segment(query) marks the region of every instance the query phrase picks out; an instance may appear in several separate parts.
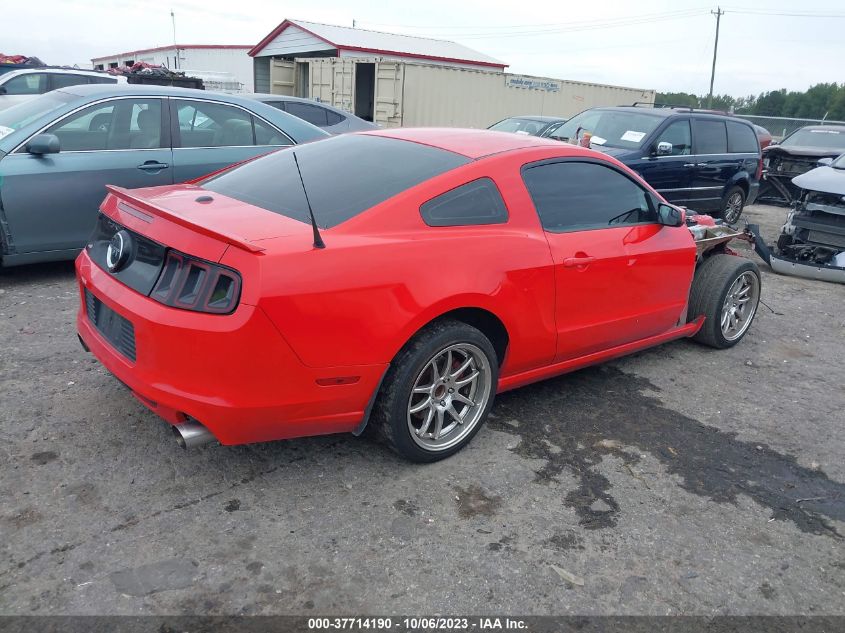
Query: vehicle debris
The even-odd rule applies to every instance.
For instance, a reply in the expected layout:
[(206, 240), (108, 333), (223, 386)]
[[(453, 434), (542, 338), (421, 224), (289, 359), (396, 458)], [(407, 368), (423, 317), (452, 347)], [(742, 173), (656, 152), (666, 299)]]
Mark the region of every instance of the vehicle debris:
[(834, 159), (845, 151), (845, 126), (829, 125), (803, 127), (789, 135), (779, 144), (774, 144), (763, 149), (764, 178), (758, 198), (762, 200), (791, 204), (800, 196), (801, 188), (793, 183), (793, 179), (816, 168), (820, 159), (827, 158)]
[(794, 178), (791, 183), (801, 191), (793, 204), (774, 247), (769, 247), (762, 238), (756, 225), (748, 227), (754, 235), (755, 250), (761, 258), (769, 264), (775, 272), (832, 282), (845, 283), (845, 154), (835, 160)]

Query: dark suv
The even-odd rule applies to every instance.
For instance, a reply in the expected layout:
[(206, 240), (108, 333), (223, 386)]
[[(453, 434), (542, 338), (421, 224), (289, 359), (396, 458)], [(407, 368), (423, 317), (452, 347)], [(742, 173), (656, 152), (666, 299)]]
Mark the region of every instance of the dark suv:
[(572, 118), (556, 131), (555, 136), (573, 143), (587, 145), (613, 156), (637, 172), (669, 201), (699, 211), (722, 216), (728, 223), (736, 223), (746, 203), (751, 204), (757, 196), (762, 170), (761, 150), (753, 124), (732, 116), (683, 108), (620, 106), (586, 110)]

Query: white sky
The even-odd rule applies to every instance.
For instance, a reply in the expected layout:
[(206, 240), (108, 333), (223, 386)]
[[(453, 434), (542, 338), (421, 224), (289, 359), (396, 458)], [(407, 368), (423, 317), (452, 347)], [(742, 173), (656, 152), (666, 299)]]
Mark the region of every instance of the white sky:
[[(262, 0), (39, 0), (32, 2), (0, 0), (0, 53), (36, 55), (49, 64), (77, 64), (88, 68), (92, 57), (173, 43), (170, 8), (176, 13), (177, 40), (181, 44), (255, 44), (286, 17), (351, 26), (353, 18), (361, 28), (452, 39), (509, 63), (511, 72), (670, 91), (707, 93), (716, 19), (708, 12), (717, 6), (702, 0), (572, 0), (516, 2), (500, 0), (355, 0), (288, 1)], [(845, 82), (845, 4), (840, 0), (725, 0), (714, 92), (741, 96), (779, 88), (802, 90), (817, 82)], [(821, 17), (737, 13), (730, 9), (774, 13), (813, 13)], [(608, 28), (606, 22), (615, 20), (625, 23)]]

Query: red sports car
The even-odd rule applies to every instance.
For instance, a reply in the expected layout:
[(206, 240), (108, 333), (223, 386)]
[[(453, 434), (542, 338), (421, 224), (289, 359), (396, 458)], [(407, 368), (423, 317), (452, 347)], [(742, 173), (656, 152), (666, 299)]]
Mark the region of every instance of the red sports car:
[(339, 432), (358, 432), (373, 425), (398, 453), (415, 461), (434, 461), (459, 451), (478, 431), (492, 406), (494, 394), (681, 337), (693, 337), (714, 347), (730, 347), (742, 338), (753, 320), (760, 294), (760, 276), (753, 262), (733, 255), (724, 244), (738, 234), (707, 219), (695, 226), (627, 167), (605, 154), (545, 139), (485, 131), (445, 129), (400, 129), (346, 135), (277, 152), (193, 183), (128, 191), (113, 187), (103, 203), (97, 229), (77, 262), (81, 303), (77, 323), (81, 342), (148, 407), (171, 424), (183, 446), (214, 439), (227, 445)]

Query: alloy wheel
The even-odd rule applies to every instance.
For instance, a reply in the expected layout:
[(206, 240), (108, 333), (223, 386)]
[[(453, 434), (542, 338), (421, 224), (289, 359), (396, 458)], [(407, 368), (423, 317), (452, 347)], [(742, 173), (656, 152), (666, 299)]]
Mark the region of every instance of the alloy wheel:
[(492, 392), (490, 363), (484, 352), (476, 346), (468, 343), (452, 344), (438, 352), (426, 363), (414, 382), (407, 408), (407, 423), (411, 436), (416, 444), (429, 451), (441, 451), (446, 450), (458, 443), (479, 423)]

